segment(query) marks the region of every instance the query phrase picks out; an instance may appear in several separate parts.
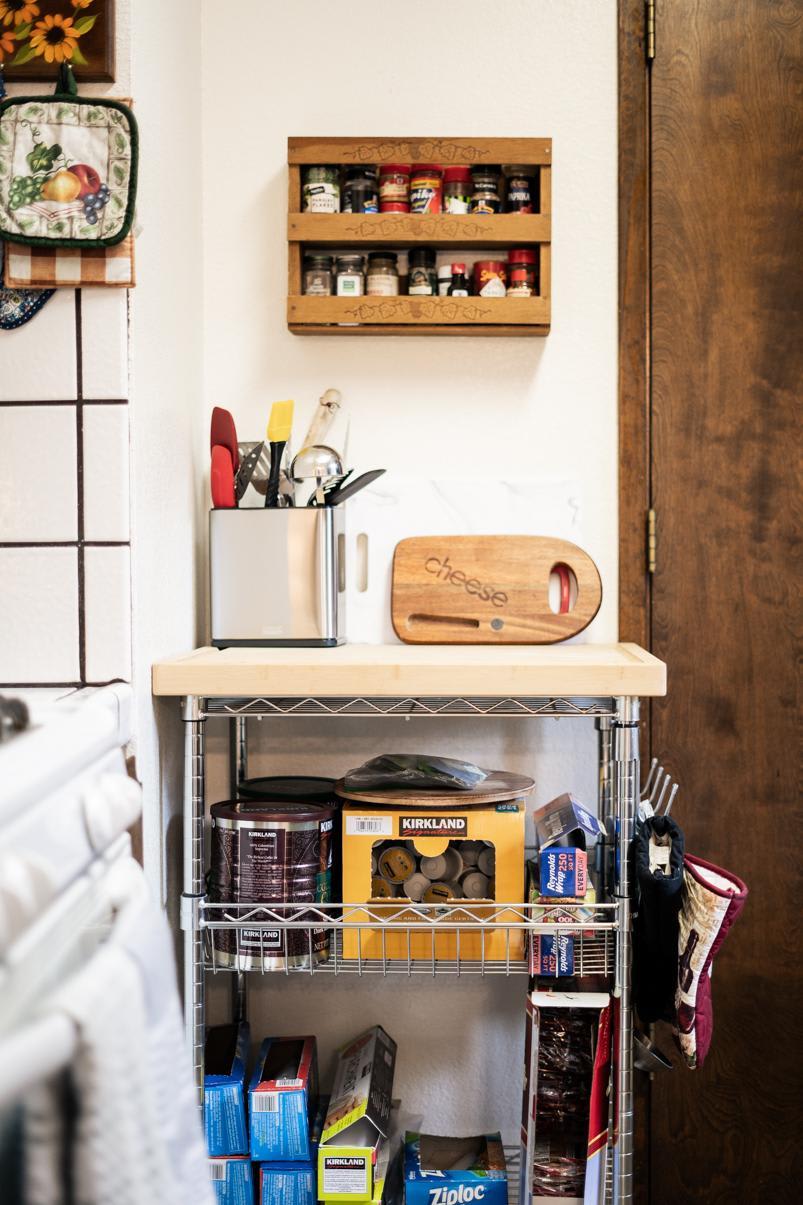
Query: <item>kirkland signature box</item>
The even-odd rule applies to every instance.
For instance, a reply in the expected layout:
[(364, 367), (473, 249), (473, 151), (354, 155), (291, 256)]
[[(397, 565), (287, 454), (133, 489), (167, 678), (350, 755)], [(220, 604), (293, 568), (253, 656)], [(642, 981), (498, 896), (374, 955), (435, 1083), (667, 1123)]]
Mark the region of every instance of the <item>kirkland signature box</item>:
[(391, 1112), (392, 1091), (397, 1045), (380, 1026), (375, 1026), (339, 1050), (334, 1083), (318, 1152), (318, 1198), (327, 1201), (370, 1201), (374, 1191), (374, 1170), (382, 1140), (388, 1137)]
[(250, 1152), (254, 1161), (308, 1162), (311, 1158), (311, 1136), (318, 1095), (316, 1039), (309, 1037), (266, 1038), (261, 1044), (249, 1089)]
[[(495, 901), (516, 904), (524, 902), (525, 806), (522, 799), (496, 804), (432, 809), (353, 803), (343, 807), (343, 899), (351, 905), (365, 901), (400, 906), (394, 920), (402, 925), (421, 920), (421, 916), (405, 910), (403, 893), (393, 899), (376, 895), (374, 866), (391, 840), (407, 849), (411, 865), (420, 865), (420, 856), (433, 860), (451, 848), (459, 854), (462, 846), (475, 848), (481, 842), (489, 851), (486, 897), (456, 898), (461, 910), (455, 919), (470, 926), (473, 919), (491, 916), (501, 925), (518, 920), (515, 915), (487, 906)], [(420, 931), (399, 932), (367, 928), (343, 930), (343, 957), (348, 958), (430, 958), (453, 959), (457, 957), (457, 936), (454, 930)], [(467, 959), (521, 959), (524, 948), (523, 930), (501, 928), (484, 930), (484, 936), (463, 927), (460, 932), (460, 957)], [(358, 923), (364, 914), (354, 911), (348, 919)], [(431, 906), (427, 901), (415, 903), (418, 910)]]
[(249, 1051), (250, 1033), (247, 1023), (217, 1026), (209, 1029), (205, 1042), (204, 1119), (207, 1150), (209, 1156), (248, 1155), (249, 1147), (245, 1105), (245, 1066)]

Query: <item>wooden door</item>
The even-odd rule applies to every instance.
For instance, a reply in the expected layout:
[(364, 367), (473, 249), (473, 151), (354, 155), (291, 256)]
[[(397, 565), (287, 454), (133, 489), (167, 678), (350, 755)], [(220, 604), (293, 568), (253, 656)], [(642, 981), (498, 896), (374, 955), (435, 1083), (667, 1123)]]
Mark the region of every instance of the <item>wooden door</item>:
[[(801, 626), (796, 549), (800, 533), (799, 391), (802, 379), (800, 93), (803, 6), (788, 0), (657, 0), (655, 53), (640, 106), (638, 84), (630, 90), (632, 129), (645, 135), (626, 148), (623, 206), (638, 195), (638, 179), (647, 178), (646, 229), (636, 221), (623, 232), (622, 497), (622, 637), (643, 639), (669, 666), (669, 695), (650, 709), (650, 746), (681, 786), (674, 814), (685, 830), (688, 850), (734, 871), (747, 882), (751, 896), (713, 968), (714, 1034), (710, 1056), (701, 1071), (676, 1070), (655, 1076), (646, 1107), (648, 1150), (642, 1148), (641, 1197), (654, 1205), (796, 1203), (803, 1194), (801, 1140), (803, 980), (800, 961), (801, 847), (797, 664)], [(645, 500), (656, 509), (656, 571), (646, 576), (634, 531), (641, 535)], [(645, 340), (638, 339), (641, 308), (647, 316)], [(633, 44), (621, 41), (632, 67)]]

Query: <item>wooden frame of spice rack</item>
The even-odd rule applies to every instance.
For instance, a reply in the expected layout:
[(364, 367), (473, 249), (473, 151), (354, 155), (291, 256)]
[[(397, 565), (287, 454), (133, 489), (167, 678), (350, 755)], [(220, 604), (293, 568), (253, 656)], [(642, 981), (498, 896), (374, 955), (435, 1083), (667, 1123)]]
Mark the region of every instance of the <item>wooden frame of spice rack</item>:
[[(336, 138), (292, 137), (288, 139), (289, 200), (288, 229), (288, 329), (298, 335), (426, 335), (543, 336), (549, 333), (551, 314), (551, 138)], [(489, 163), (534, 165), (540, 177), (540, 211), (536, 214), (326, 214), (301, 212), (301, 178), (304, 165), (327, 164), (355, 166), (398, 162), (478, 165)], [(528, 298), (362, 296), (358, 298), (310, 296), (302, 295), (302, 255), (305, 245), (329, 245), (342, 249), (408, 248), (423, 244), (443, 250), (539, 245), (539, 295)]]

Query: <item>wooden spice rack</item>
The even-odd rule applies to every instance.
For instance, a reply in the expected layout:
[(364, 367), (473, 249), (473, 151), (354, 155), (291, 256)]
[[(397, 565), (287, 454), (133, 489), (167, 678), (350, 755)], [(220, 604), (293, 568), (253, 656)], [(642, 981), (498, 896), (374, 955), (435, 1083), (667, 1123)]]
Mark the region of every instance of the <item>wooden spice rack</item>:
[[(297, 137), (288, 139), (289, 200), (288, 225), (288, 327), (294, 334), (337, 335), (421, 335), (544, 336), (549, 332), (551, 315), (551, 138), (515, 138), (445, 139), (435, 138), (333, 138)], [(540, 211), (536, 214), (455, 215), (314, 213), (301, 213), (302, 170), (305, 165), (328, 164), (355, 166), (398, 162), (479, 165), (486, 163), (533, 165), (539, 177)], [(339, 249), (411, 248), (421, 244), (443, 250), (465, 250), (537, 245), (539, 252), (539, 295), (528, 298), (365, 296), (354, 298), (302, 295), (302, 259), (305, 246), (326, 246)]]

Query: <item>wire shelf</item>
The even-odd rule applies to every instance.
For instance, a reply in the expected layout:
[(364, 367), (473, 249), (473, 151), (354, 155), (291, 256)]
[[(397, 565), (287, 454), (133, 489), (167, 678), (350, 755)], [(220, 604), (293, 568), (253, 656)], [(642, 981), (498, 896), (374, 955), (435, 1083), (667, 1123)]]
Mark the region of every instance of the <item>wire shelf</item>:
[(613, 698), (483, 697), (462, 697), (444, 696), (422, 697), (347, 697), (319, 698), (301, 697), (205, 698), (202, 703), (202, 717), (207, 718), (226, 716), (232, 718), (247, 716), (291, 716), (324, 717), (347, 716), (377, 717), (434, 716), (449, 717), (492, 716), (503, 718), (530, 717), (609, 717), (617, 715)]
[(520, 1193), (520, 1181), (521, 1151), (519, 1146), (504, 1145), (504, 1149), (507, 1167), (508, 1183), (508, 1205), (519, 1205)]
[(198, 901), (198, 926), (204, 933), (205, 967), (213, 973), (246, 971), (259, 973), (404, 976), (523, 975), (531, 974), (530, 947), (533, 937), (565, 934), (573, 937), (574, 976), (609, 976), (614, 972), (616, 905), (560, 906), (560, 920), (544, 920), (544, 915), (557, 910), (541, 904), (477, 904), (424, 905), (407, 902), (352, 904), (229, 904)]

